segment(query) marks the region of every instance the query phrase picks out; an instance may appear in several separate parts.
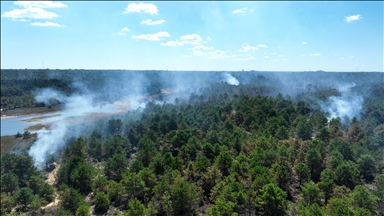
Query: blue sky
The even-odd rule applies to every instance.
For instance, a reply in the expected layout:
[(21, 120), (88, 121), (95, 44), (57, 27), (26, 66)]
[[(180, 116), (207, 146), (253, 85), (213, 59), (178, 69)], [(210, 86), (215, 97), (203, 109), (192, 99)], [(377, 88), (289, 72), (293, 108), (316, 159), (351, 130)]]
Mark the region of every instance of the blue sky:
[(22, 2), (5, 2), (1, 1), (1, 68), (40, 68), (63, 69), (121, 69), (144, 70), (216, 70), (237, 71), (241, 70), (278, 71), (383, 71), (383, 2), (264, 2), (239, 1), (207, 2), (122, 2), (72, 2), (68, 1)]

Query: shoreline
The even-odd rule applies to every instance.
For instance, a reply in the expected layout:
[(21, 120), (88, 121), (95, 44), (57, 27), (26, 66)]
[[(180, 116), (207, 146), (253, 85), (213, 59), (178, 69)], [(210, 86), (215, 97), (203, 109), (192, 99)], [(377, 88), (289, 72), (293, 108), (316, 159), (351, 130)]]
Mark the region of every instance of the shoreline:
[(1, 118), (2, 119), (6, 119), (11, 118), (22, 117), (20, 116), (11, 116), (1, 115), (0, 119)]
[[(38, 115), (50, 113), (50, 112), (41, 112), (39, 113), (33, 113), (18, 115), (1, 115), (1, 119), (6, 119), (13, 118), (24, 117)], [(57, 111), (53, 111), (51, 112), (56, 112)], [(54, 116), (56, 116), (55, 114)]]
[(46, 107), (42, 107), (22, 108), (18, 108), (10, 110), (4, 110), (0, 112), (1, 118), (2, 119), (15, 118), (20, 117), (31, 116), (35, 115), (44, 114), (61, 111), (64, 108), (63, 105), (57, 105), (50, 108)]

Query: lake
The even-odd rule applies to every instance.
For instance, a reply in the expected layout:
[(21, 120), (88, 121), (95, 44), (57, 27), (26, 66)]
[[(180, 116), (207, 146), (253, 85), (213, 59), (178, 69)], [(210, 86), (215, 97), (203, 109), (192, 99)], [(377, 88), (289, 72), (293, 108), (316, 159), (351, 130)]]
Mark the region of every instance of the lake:
[[(1, 119), (1, 136), (15, 135), (18, 133), (16, 132), (24, 133), (24, 129), (30, 126), (45, 122), (48, 120), (52, 121), (56, 117), (61, 114), (59, 113), (61, 112), (55, 112), (51, 113), (41, 114), (36, 115), (32, 115), (16, 117), (2, 118)], [(39, 120), (28, 122), (23, 120), (33, 119), (34, 118), (44, 118)]]

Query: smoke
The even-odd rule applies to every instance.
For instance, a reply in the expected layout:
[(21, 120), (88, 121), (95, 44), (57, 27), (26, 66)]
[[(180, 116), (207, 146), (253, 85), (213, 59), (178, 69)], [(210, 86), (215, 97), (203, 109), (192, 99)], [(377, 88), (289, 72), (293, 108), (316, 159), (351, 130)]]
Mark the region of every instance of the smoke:
[[(42, 122), (50, 124), (50, 128), (38, 132), (38, 138), (28, 152), (34, 159), (37, 167), (41, 168), (46, 159), (46, 155), (54, 154), (61, 148), (65, 146), (65, 138), (72, 136), (81, 136), (84, 130), (81, 125), (85, 122), (90, 122), (130, 110), (141, 110), (146, 107), (147, 101), (154, 101), (159, 104), (164, 103), (174, 103), (176, 98), (180, 101), (188, 101), (191, 93), (202, 94), (208, 91), (206, 87), (210, 87), (225, 82), (230, 85), (238, 86), (241, 82), (243, 87), (252, 86), (268, 86), (262, 94), (280, 93), (293, 96), (305, 93), (310, 95), (317, 90), (329, 89), (338, 86), (339, 96), (332, 96), (324, 101), (318, 101), (322, 110), (328, 113), (328, 119), (339, 117), (346, 126), (353, 117), (359, 118), (363, 103), (362, 90), (356, 91), (357, 87), (363, 86), (368, 82), (373, 83), (379, 79), (380, 75), (357, 77), (348, 74), (318, 73), (288, 73), (260, 72), (236, 72), (236, 77), (227, 72), (190, 72), (182, 71), (178, 72), (140, 71), (97, 71), (73, 71), (66, 73), (55, 72), (52, 76), (60, 80), (68, 80), (72, 95), (67, 95), (62, 92), (48, 88), (42, 89), (34, 92), (36, 101), (51, 105), (63, 103), (65, 108), (56, 114), (60, 115), (50, 118), (45, 118)], [(340, 78), (345, 83), (353, 83), (340, 86)]]
[(58, 101), (60, 102), (64, 102), (66, 98), (67, 97), (63, 94), (54, 90), (49, 88), (44, 88), (46, 89), (41, 89), (34, 92), (36, 94), (35, 98), (36, 102), (42, 102), (46, 104), (47, 105), (53, 105), (57, 103)]
[(81, 135), (81, 127), (74, 127), (74, 126), (87, 121), (87, 122), (95, 120), (99, 117), (107, 116), (113, 114), (126, 111), (130, 109), (145, 108), (145, 103), (139, 101), (138, 97), (123, 98), (120, 100), (113, 103), (102, 104), (94, 102), (94, 96), (91, 94), (75, 94), (70, 96), (66, 96), (62, 93), (52, 89), (47, 88), (36, 92), (35, 99), (38, 102), (42, 102), (49, 104), (53, 101), (59, 101), (64, 104), (64, 109), (51, 118), (43, 119), (42, 123), (50, 124), (50, 128), (37, 131), (37, 139), (28, 152), (29, 155), (34, 159), (36, 167), (41, 168), (43, 167), (46, 160), (46, 156), (50, 154), (54, 154), (61, 148), (65, 146), (65, 139), (70, 136), (76, 136)]
[[(150, 97), (153, 93), (151, 87), (162, 87), (163, 80), (159, 78), (147, 77), (151, 75), (156, 75), (156, 73), (125, 72), (125, 73), (113, 71), (103, 72), (97, 71), (92, 74), (81, 72), (83, 73), (74, 74), (69, 85), (75, 93), (69, 95), (51, 88), (46, 88), (33, 91), (36, 102), (48, 105), (63, 104), (63, 109), (55, 113), (54, 117), (46, 118), (37, 121), (50, 127), (37, 131), (37, 139), (27, 153), (34, 159), (36, 168), (43, 168), (47, 155), (55, 154), (66, 145), (66, 137), (81, 136), (86, 123), (92, 123), (99, 119), (126, 112), (129, 110), (141, 110), (145, 108), (147, 102), (151, 100), (158, 100), (155, 102), (161, 103), (156, 97)], [(181, 89), (186, 86), (187, 80), (179, 78), (177, 84), (173, 85)], [(61, 80), (60, 74), (55, 73), (54, 77)], [(63, 77), (68, 79), (67, 74), (62, 74)], [(168, 84), (175, 80), (169, 81), (170, 77), (168, 77)]]
[(38, 132), (38, 136), (37, 141), (33, 144), (28, 152), (29, 155), (34, 159), (35, 165), (36, 167), (41, 169), (43, 167), (46, 160), (46, 156), (49, 154), (55, 154), (60, 148), (64, 146), (65, 142), (64, 141), (67, 131), (67, 125), (65, 124), (55, 124), (52, 129), (53, 130), (47, 131), (49, 130), (42, 130)]
[(333, 96), (329, 97), (325, 103), (321, 105), (322, 109), (329, 114), (328, 117), (329, 120), (333, 118), (340, 117), (341, 121), (344, 126), (348, 126), (350, 121), (353, 117), (360, 118), (360, 116), (363, 105), (364, 100), (362, 96), (358, 95), (351, 90), (357, 84), (353, 83), (340, 86), (338, 89), (341, 94), (340, 96)]
[(237, 86), (239, 85), (239, 81), (234, 77), (230, 74), (229, 73), (225, 73), (223, 74), (224, 78), (225, 82), (226, 82), (230, 85), (234, 85)]
[[(59, 91), (50, 88), (46, 88), (34, 91), (36, 102), (48, 105), (63, 104), (64, 109), (56, 113), (55, 117), (46, 118), (39, 122), (50, 125), (49, 129), (44, 129), (37, 132), (37, 139), (28, 152), (30, 156), (34, 159), (36, 167), (42, 168), (46, 160), (46, 156), (50, 154), (55, 154), (60, 149), (66, 145), (65, 138), (73, 136), (80, 136), (82, 133), (82, 123), (113, 115), (131, 110), (142, 110), (146, 105), (149, 100), (159, 104), (165, 102), (170, 103), (174, 103), (176, 98), (187, 101), (190, 93), (198, 91), (198, 88), (206, 87), (220, 81), (219, 77), (223, 73), (205, 73), (183, 72), (160, 73), (156, 72), (143, 73), (139, 72), (118, 72), (114, 71), (102, 72), (97, 71), (93, 74), (87, 73), (79, 73), (74, 75), (69, 86), (77, 91), (69, 96)], [(225, 74), (226, 80), (230, 85), (238, 85), (239, 81), (229, 74)], [(155, 91), (161, 87), (163, 93), (161, 98), (160, 93)], [(61, 80), (60, 74), (55, 73), (54, 77)], [(66, 73), (62, 76), (68, 76)]]

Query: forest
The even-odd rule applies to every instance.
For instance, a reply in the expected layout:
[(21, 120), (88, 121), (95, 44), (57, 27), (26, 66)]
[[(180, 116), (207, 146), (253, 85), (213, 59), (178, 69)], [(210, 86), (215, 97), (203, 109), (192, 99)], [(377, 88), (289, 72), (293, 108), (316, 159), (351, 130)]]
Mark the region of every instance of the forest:
[[(198, 215), (221, 216), (275, 215), (328, 216), (348, 215), (355, 216), (384, 215), (384, 73), (327, 72), (189, 72), (147, 71), (49, 70), (1, 70), (1, 108), (7, 110), (48, 106), (68, 103), (71, 95), (92, 95), (92, 104), (111, 104), (122, 99), (122, 95), (145, 104), (93, 121), (67, 125), (63, 136), (48, 145), (59, 145), (54, 151), (39, 152), (44, 161), (37, 161), (34, 146), (38, 146), (45, 137), (56, 133), (37, 134), (37, 138), (31, 138), (29, 133), (15, 134), (20, 139), (30, 139), (30, 144), (1, 155), (1, 215), (49, 215), (66, 216), (105, 215), (144, 216)], [(42, 99), (41, 95), (47, 88), (59, 93)], [(165, 90), (173, 92), (165, 95)]]

